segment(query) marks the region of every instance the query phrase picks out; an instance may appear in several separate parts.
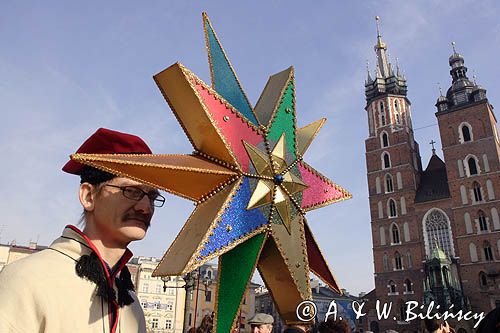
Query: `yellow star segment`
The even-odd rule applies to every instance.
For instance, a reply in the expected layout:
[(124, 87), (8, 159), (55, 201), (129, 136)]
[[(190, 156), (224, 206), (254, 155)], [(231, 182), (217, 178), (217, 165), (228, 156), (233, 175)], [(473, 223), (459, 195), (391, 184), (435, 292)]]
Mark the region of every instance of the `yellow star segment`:
[(264, 176), (273, 177), (273, 174), (271, 166), (269, 162), (269, 157), (265, 153), (261, 151), (256, 147), (244, 141), (243, 142), (244, 146), (251, 161), (258, 175)]
[(287, 167), (285, 157), (286, 155), (285, 136), (286, 135), (282, 134), (271, 154), (271, 158), (273, 162), (274, 169), (277, 175), (278, 174), (280, 173)]
[(292, 173), (291, 172), (287, 172), (284, 176), (284, 180), (282, 184), (282, 185), (288, 192), (291, 195), (302, 191), (306, 189), (307, 185), (303, 183), (301, 179)]
[(249, 201), (246, 209), (249, 210), (255, 208), (261, 207), (269, 204), (273, 202), (273, 197), (272, 192), (273, 194), (274, 183), (269, 180), (260, 179), (262, 180), (259, 180), (255, 189)]
[(253, 166), (254, 166), (256, 174), (248, 174), (248, 176), (258, 179), (246, 208), (248, 210), (257, 208), (272, 204), (274, 208), (286, 229), (290, 233), (290, 228), (293, 205), (296, 205), (298, 210), (300, 210), (296, 203), (290, 196), (306, 189), (307, 185), (302, 181), (300, 177), (292, 173), (286, 161), (286, 151), (285, 136), (282, 135), (272, 150), (269, 156), (258, 148), (249, 143), (243, 141), (245, 148)]
[(297, 130), (297, 153), (299, 156), (303, 156), (315, 137), (326, 121), (326, 118), (321, 119), (301, 128)]

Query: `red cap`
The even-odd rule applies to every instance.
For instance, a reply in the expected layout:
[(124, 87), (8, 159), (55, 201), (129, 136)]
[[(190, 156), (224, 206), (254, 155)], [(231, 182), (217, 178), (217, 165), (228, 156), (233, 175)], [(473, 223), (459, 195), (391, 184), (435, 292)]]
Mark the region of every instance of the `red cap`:
[[(79, 148), (76, 153), (103, 154), (125, 154), (129, 153), (142, 154), (152, 154), (152, 152), (145, 142), (140, 137), (133, 135), (107, 129), (103, 128), (99, 128), (96, 132), (87, 139)], [(64, 166), (62, 170), (68, 173), (79, 175), (86, 165), (70, 160)]]

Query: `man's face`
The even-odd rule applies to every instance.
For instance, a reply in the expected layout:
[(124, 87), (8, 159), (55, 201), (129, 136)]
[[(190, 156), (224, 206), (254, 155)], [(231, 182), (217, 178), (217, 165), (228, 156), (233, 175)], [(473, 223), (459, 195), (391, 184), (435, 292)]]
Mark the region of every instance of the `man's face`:
[(113, 186), (131, 186), (149, 193), (157, 193), (158, 191), (151, 187), (126, 178), (116, 177), (109, 181), (99, 185), (100, 189), (94, 196), (94, 208), (92, 212), (92, 219), (95, 227), (104, 242), (110, 240), (110, 245), (114, 243), (127, 245), (130, 241), (143, 239), (150, 224), (151, 219), (154, 212), (154, 207), (147, 195), (138, 201), (124, 197), (122, 189)]
[(272, 326), (271, 324), (267, 324), (253, 325), (252, 323), (251, 328), (251, 333), (271, 333), (272, 331)]

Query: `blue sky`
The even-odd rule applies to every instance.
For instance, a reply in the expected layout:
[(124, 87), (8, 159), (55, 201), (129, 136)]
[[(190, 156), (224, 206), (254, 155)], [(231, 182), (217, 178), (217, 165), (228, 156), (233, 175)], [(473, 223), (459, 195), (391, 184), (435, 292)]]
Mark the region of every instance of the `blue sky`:
[[(62, 1), (4, 1), (0, 6), (0, 106), (4, 128), (0, 132), (1, 162), (0, 243), (15, 241), (23, 245), (34, 239), (47, 245), (60, 234), (64, 225), (77, 223), (81, 210), (77, 198), (78, 179), (62, 172), (60, 168), (84, 140), (100, 126), (136, 134), (144, 138), (156, 153), (190, 153), (192, 148), (151, 77), (178, 60), (210, 84), (210, 79), (200, 12), (207, 12), (250, 100), (254, 105), (269, 75), (295, 65), (298, 125), (302, 126), (326, 116), (327, 122), (307, 153), (306, 161), (352, 193), (353, 199), (308, 213), (307, 217), (313, 231), (341, 285), (354, 293), (371, 290), (373, 286), (373, 263), (364, 153), (364, 144), (367, 134), (364, 93), (367, 59), (374, 70), (376, 33), (374, 16), (381, 16), (381, 30), (393, 63), (397, 56), (408, 81), (408, 96), (411, 101), (416, 140), (420, 143), (423, 165), (431, 155), (429, 141), (438, 141), (438, 152), (442, 157), (434, 104), (439, 94), (437, 82), (445, 92), (451, 82), (448, 63), (452, 41), (457, 42), (457, 51), (464, 55), (470, 78), (475, 73), (478, 83), (487, 88), (490, 104), (500, 105), (498, 76), (500, 72), (500, 7), (496, 1), (359, 1), (349, 2), (318, 1), (312, 6), (305, 1), (215, 2), (157, 1), (141, 2), (125, 1), (88, 1), (68, 4)], [(146, 239), (130, 246), (136, 255), (162, 256), (194, 208), (191, 202), (169, 195), (167, 206), (158, 210)]]

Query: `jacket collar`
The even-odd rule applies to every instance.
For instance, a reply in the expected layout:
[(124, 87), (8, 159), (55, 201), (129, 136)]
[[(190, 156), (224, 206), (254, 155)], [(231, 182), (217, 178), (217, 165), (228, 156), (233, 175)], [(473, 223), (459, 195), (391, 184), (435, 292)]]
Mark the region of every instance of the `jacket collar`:
[[(106, 264), (98, 250), (89, 238), (81, 231), (76, 227), (72, 225), (67, 225), (64, 230), (62, 236), (55, 240), (49, 247), (77, 261), (84, 255), (88, 255), (94, 252), (97, 256), (106, 273), (106, 278), (111, 279)], [(127, 248), (124, 254), (117, 263), (117, 268), (113, 274), (113, 278), (123, 268), (133, 255), (131, 251)]]

